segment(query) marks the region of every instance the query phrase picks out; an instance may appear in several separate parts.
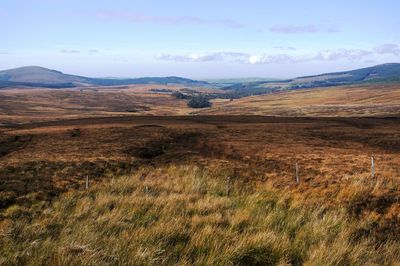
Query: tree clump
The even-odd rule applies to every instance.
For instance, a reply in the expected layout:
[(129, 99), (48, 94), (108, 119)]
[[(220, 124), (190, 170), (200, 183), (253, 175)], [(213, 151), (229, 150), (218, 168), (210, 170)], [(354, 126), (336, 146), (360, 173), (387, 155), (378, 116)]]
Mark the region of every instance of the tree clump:
[(204, 108), (211, 107), (212, 105), (212, 104), (206, 96), (202, 95), (195, 95), (197, 96), (193, 96), (188, 103), (188, 106), (192, 108)]

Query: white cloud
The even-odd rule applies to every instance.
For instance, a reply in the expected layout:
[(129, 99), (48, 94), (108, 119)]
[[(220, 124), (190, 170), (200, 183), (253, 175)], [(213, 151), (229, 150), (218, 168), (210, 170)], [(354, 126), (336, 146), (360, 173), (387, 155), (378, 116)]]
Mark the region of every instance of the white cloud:
[(274, 53), (254, 53), (232, 52), (224, 52), (206, 53), (200, 54), (196, 53), (192, 53), (180, 55), (172, 54), (160, 54), (156, 56), (157, 59), (162, 60), (180, 62), (204, 62), (219, 61), (234, 62), (244, 64), (272, 64), (295, 63), (300, 63), (316, 61), (331, 61), (346, 60), (351, 62), (364, 60), (372, 60), (370, 57), (385, 52), (397, 53), (397, 50), (393, 49), (380, 50), (372, 49), (342, 49), (330, 50), (323, 50), (313, 54), (296, 55), (284, 53), (272, 54)]
[(264, 54), (256, 54), (258, 55), (253, 55), (248, 58), (248, 63), (251, 64), (262, 64), (291, 63), (298, 61), (298, 59), (292, 56), (285, 54), (270, 55)]
[(400, 55), (400, 46), (399, 44), (387, 43), (385, 44), (379, 45), (374, 48), (374, 51), (379, 54), (385, 54)]
[(321, 51), (316, 55), (309, 60), (329, 61), (333, 61), (336, 60), (345, 59), (353, 61), (355, 60), (359, 60), (370, 55), (373, 55), (374, 53), (373, 51), (361, 49), (340, 49), (336, 50), (329, 50)]
[(312, 55), (305, 55), (295, 56), (287, 54), (274, 54), (276, 55), (262, 54), (254, 55), (249, 58), (249, 64), (269, 64), (292, 63), (296, 63), (316, 61), (335, 61), (340, 60), (357, 61), (374, 54), (372, 51), (360, 49), (338, 49), (336, 50), (324, 50)]
[(221, 61), (226, 61), (226, 60), (238, 62), (245, 62), (248, 58), (250, 55), (246, 53), (228, 52), (219, 52), (215, 53), (210, 53), (202, 54), (192, 53), (181, 55), (164, 54), (160, 54), (156, 55), (156, 58), (162, 60), (170, 61), (185, 62), (198, 62)]

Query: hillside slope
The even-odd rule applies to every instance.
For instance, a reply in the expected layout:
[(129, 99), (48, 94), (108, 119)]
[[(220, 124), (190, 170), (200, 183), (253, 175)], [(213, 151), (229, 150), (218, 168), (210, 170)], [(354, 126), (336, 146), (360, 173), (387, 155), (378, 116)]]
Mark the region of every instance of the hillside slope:
[(400, 83), (400, 63), (389, 63), (371, 67), (347, 71), (322, 74), (318, 75), (299, 77), (292, 79), (280, 81), (263, 81), (238, 83), (225, 87), (224, 90), (231, 91), (233, 96), (238, 95), (241, 97), (246, 96), (264, 94), (288, 90), (292, 90), (308, 88), (314, 88), (340, 86), (347, 85), (387, 83)]
[(304, 82), (323, 81), (335, 83), (353, 83), (357, 82), (380, 81), (384, 81), (390, 79), (400, 79), (400, 63), (387, 63), (389, 64), (384, 64), (355, 70), (339, 72), (323, 74), (319, 75), (302, 77), (296, 78), (295, 81), (300, 82)]
[(189, 86), (207, 86), (208, 83), (201, 81), (194, 80), (178, 77), (150, 77), (126, 79), (112, 78), (92, 78), (74, 75), (65, 74), (59, 71), (58, 71), (36, 66), (27, 66), (29, 67), (24, 67), (1, 71), (0, 72), (0, 87), (24, 86), (37, 87), (64, 88), (82, 86), (111, 86), (137, 84), (179, 84)]
[(375, 84), (373, 85), (339, 86), (328, 88), (319, 88), (296, 90), (283, 91), (270, 94), (251, 96), (233, 100), (234, 101), (217, 99), (213, 101), (213, 107), (210, 109), (199, 110), (195, 114), (232, 115), (256, 115), (279, 116), (324, 116), (328, 117), (343, 116), (396, 116), (400, 115), (400, 85)]

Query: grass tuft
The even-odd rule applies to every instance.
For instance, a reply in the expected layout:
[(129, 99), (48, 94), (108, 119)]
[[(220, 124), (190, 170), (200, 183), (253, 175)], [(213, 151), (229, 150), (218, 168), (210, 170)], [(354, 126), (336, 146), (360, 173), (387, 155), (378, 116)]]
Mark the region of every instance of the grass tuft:
[[(233, 182), (230, 195), (226, 193), (226, 173), (188, 165), (184, 166), (171, 166), (141, 169), (136, 174), (117, 178), (93, 185), (88, 190), (74, 191), (63, 194), (50, 205), (38, 204), (31, 207), (10, 206), (5, 212), (5, 218), (0, 224), (0, 263), (7, 265), (37, 265), (41, 264), (62, 265), (113, 265), (118, 264), (141, 265), (349, 265), (390, 265), (400, 261), (399, 240), (378, 240), (372, 233), (378, 222), (372, 212), (361, 220), (350, 214), (348, 208), (342, 207), (333, 208), (317, 205), (304, 205), (300, 202), (266, 186), (254, 188), (252, 192)], [(347, 198), (354, 203), (365, 191), (377, 196), (371, 188), (362, 187), (357, 190), (343, 190), (341, 197)]]

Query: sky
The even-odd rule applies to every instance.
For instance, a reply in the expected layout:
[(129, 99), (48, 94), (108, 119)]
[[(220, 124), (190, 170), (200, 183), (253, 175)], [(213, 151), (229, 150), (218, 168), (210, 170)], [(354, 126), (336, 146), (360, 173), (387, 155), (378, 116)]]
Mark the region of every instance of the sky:
[(282, 0), (278, 1), (256, 0), (149, 0), (145, 1), (125, 0), (0, 0), (0, 70), (30, 65), (36, 65), (58, 70), (68, 73), (96, 77), (180, 76), (197, 79), (255, 77), (285, 78), (353, 69), (391, 62), (400, 62), (400, 0), (333, 0), (329, 1), (313, 0)]

